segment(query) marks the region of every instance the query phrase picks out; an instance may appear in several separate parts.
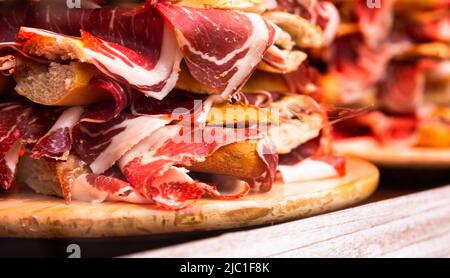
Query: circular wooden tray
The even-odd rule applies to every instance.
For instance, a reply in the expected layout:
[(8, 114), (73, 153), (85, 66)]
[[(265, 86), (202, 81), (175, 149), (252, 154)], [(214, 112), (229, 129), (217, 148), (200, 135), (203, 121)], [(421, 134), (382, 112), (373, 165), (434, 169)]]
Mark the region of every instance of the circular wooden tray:
[(198, 202), (193, 206), (180, 211), (165, 211), (156, 209), (152, 206), (137, 205), (122, 203), (110, 203), (94, 204), (79, 202), (73, 202), (67, 206), (62, 199), (39, 195), (31, 192), (11, 193), (0, 195), (0, 237), (43, 237), (47, 238), (60, 237), (73, 237), (77, 238), (94, 237), (131, 236), (224, 229), (274, 223), (308, 216), (352, 205), (366, 198), (373, 193), (376, 188), (379, 177), (378, 169), (370, 163), (356, 159), (348, 159), (348, 174), (341, 178), (337, 178), (290, 184), (276, 183), (270, 192), (251, 194), (240, 200), (228, 201), (221, 201), (205, 199)]
[(336, 151), (347, 156), (356, 157), (370, 161), (380, 166), (388, 167), (415, 168), (450, 168), (450, 148), (437, 148), (415, 147), (409, 147), (387, 146), (380, 145), (377, 141), (372, 138), (360, 137), (362, 138), (356, 138), (340, 140), (334, 142), (334, 147)]

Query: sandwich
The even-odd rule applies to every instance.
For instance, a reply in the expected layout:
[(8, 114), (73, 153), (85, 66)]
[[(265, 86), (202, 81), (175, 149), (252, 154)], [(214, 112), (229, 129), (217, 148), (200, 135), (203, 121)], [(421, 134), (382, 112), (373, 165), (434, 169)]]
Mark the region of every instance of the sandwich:
[(132, 4), (109, 1), (85, 2), (81, 7), (70, 8), (58, 1), (5, 1), (1, 4), (0, 17), (5, 24), (0, 24), (0, 183), (5, 190), (16, 184), (25, 184), (38, 193), (63, 197), (68, 204), (71, 200), (92, 202), (117, 201), (155, 205), (160, 208), (174, 210), (185, 208), (201, 198), (228, 200), (240, 198), (251, 192), (268, 192), (277, 178), (285, 183), (342, 176), (346, 171), (345, 158), (335, 155), (331, 142), (331, 129), (316, 72), (308, 64), (309, 54), (332, 41), (339, 20), (337, 11), (329, 1), (300, 1), (294, 5), (289, 1), (243, 0), (233, 1), (213, 0), (145, 1)]
[(429, 1), (425, 0), (387, 0), (379, 1), (379, 6), (368, 6), (367, 1), (353, 1), (333, 0), (340, 12), (341, 22), (336, 37), (331, 46), (319, 53), (315, 58), (327, 66), (322, 72), (321, 83), (324, 94), (331, 104), (352, 109), (366, 108), (369, 112), (335, 124), (335, 136), (340, 139), (351, 140), (364, 138), (375, 141), (382, 146), (420, 147), (431, 148), (445, 148), (450, 146), (450, 127), (449, 123), (450, 107), (450, 2), (446, 0)]

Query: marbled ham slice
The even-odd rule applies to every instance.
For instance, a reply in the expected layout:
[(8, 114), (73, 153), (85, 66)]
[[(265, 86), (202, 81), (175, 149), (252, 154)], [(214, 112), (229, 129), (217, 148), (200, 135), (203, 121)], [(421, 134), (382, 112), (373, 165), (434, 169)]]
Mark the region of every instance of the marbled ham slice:
[(332, 58), (330, 69), (331, 74), (338, 79), (339, 87), (339, 92), (344, 103), (350, 103), (358, 100), (364, 95), (364, 91), (371, 87), (382, 78), (384, 77), (386, 67), (390, 59), (395, 55), (407, 47), (408, 43), (404, 42), (393, 42), (386, 43), (379, 47), (373, 48), (367, 45), (359, 34), (339, 38), (335, 40), (332, 50)]
[(411, 146), (417, 143), (419, 127), (419, 121), (416, 116), (412, 115), (396, 116), (388, 116), (379, 111), (375, 111), (365, 115), (359, 116), (348, 121), (343, 122), (345, 129), (339, 128), (339, 131), (346, 137), (353, 137), (355, 132), (359, 129), (367, 132), (357, 135), (374, 137), (380, 142), (384, 144), (396, 146)]
[(82, 120), (73, 130), (74, 150), (82, 160), (89, 164), (92, 171), (97, 174), (101, 174), (108, 169), (128, 151), (134, 146), (147, 137), (159, 128), (171, 122), (170, 116), (160, 116), (156, 117), (150, 116), (134, 116), (125, 113), (121, 113), (115, 118), (109, 121), (102, 123), (87, 122)]
[[(90, 84), (96, 87), (104, 90), (111, 94), (113, 101), (107, 101), (97, 105), (95, 107), (88, 109), (86, 113), (83, 116), (83, 121), (90, 122), (105, 122), (111, 120), (119, 115), (125, 108), (129, 107), (132, 102), (132, 89), (125, 85), (119, 84), (118, 82), (111, 78), (103, 76), (95, 76), (90, 80)], [(147, 98), (144, 95), (143, 98)]]
[(327, 135), (327, 131), (323, 131), (321, 135), (310, 140), (299, 146), (290, 153), (286, 154), (280, 156), (280, 164), (277, 169), (286, 183), (328, 178), (346, 175), (346, 161), (344, 157), (336, 156), (331, 147), (331, 138)]
[(42, 137), (38, 141), (33, 148), (30, 156), (35, 159), (39, 159), (43, 157), (51, 158), (57, 160), (66, 160), (72, 147), (72, 138), (71, 133), (73, 128), (79, 121), (84, 110), (82, 107), (72, 107), (65, 110), (50, 130)]
[(222, 146), (251, 138), (247, 132), (240, 134), (234, 129), (205, 127), (204, 129), (191, 130), (179, 125), (170, 125), (158, 130), (127, 153), (119, 160), (118, 164), (127, 179), (133, 187), (145, 197), (153, 199), (160, 207), (172, 209), (180, 209), (190, 204), (205, 194), (213, 198), (230, 199), (237, 198), (248, 192), (249, 186), (244, 186), (241, 192), (228, 196), (219, 193), (215, 187), (192, 180), (181, 167), (188, 165), (193, 161), (202, 161)]
[(11, 103), (0, 103), (0, 117), (1, 121), (0, 126), (0, 184), (5, 189), (9, 188), (13, 180), (21, 146), (20, 140), (25, 130), (25, 124), (31, 110), (19, 104)]
[(214, 89), (225, 97), (237, 92), (243, 85), (263, 57), (264, 53), (274, 42), (275, 30), (270, 23), (263, 19), (259, 14), (243, 13), (214, 9), (199, 9), (175, 6), (165, 2), (155, 5), (158, 10), (175, 29), (179, 45), (192, 76), (204, 84)]
[(152, 98), (148, 98), (139, 93), (132, 93), (132, 112), (136, 115), (165, 115), (180, 116), (176, 119), (182, 120), (182, 116), (188, 116), (192, 114), (197, 110), (201, 108), (204, 101), (208, 96), (203, 94), (195, 94), (180, 90), (173, 90), (167, 97), (162, 100), (157, 100)]
[(385, 79), (381, 83), (379, 87), (378, 98), (380, 106), (385, 110), (391, 113), (398, 114), (414, 114), (423, 102), (423, 96), (425, 89), (425, 72), (417, 62), (391, 62), (387, 68), (387, 74)]
[(101, 175), (91, 173), (86, 167), (86, 164), (77, 158), (76, 156), (70, 155), (67, 161), (63, 162), (57, 162), (52, 160), (48, 160), (48, 164), (50, 168), (54, 169), (55, 175), (60, 184), (60, 188), (56, 187), (51, 189), (53, 192), (47, 191), (47, 194), (52, 194), (64, 197), (68, 204), (73, 200), (85, 201), (87, 202), (98, 203), (109, 200), (112, 201), (122, 201), (132, 203), (152, 203), (152, 201), (143, 197), (127, 182), (124, 179), (117, 167), (113, 167)]
[[(183, 56), (186, 60), (192, 75), (201, 82), (213, 88), (225, 97), (239, 90), (261, 60), (266, 50), (273, 44), (276, 31), (273, 26), (259, 15), (214, 9), (201, 9), (178, 7), (165, 2), (157, 4), (149, 0), (145, 6), (133, 9), (118, 8), (88, 9), (65, 9), (57, 13), (59, 6), (53, 14), (46, 5), (25, 9), (26, 25), (43, 30), (31, 29), (25, 30), (36, 35), (57, 38), (60, 44), (67, 44), (77, 53), (69, 53), (69, 57), (92, 63), (108, 75), (119, 81), (125, 81), (138, 90), (159, 100), (165, 97), (175, 85), (178, 77), (179, 64)], [(62, 35), (79, 36), (80, 28), (82, 40), (66, 37), (62, 40)], [(173, 27), (178, 35), (176, 40)], [(59, 32), (59, 35), (48, 31)], [(165, 23), (162, 15), (169, 24)]]
[[(249, 184), (243, 181), (238, 181), (239, 185), (236, 185), (232, 193), (225, 195), (218, 190), (216, 186), (194, 181), (187, 173), (188, 171), (183, 168), (175, 167), (171, 166), (163, 175), (156, 177), (152, 184), (152, 199), (158, 206), (167, 209), (176, 210), (184, 208), (192, 204), (203, 196), (223, 200), (231, 200), (240, 198), (246, 195), (250, 190)], [(229, 179), (231, 177), (225, 177)]]
[(76, 200), (94, 203), (100, 203), (106, 201), (119, 201), (131, 203), (146, 204), (152, 203), (153, 201), (142, 196), (128, 183), (115, 177), (95, 174), (83, 174), (75, 179), (71, 184), (71, 199)]
[(3, 188), (9, 188), (13, 179), (19, 155), (23, 148), (29, 144), (33, 145), (43, 136), (47, 133), (61, 113), (61, 109), (55, 108), (48, 108), (44, 109), (29, 104), (18, 102), (13, 100), (0, 103), (0, 183)]
[(254, 177), (250, 182), (251, 187), (252, 185), (252, 190), (256, 191), (267, 192), (271, 189), (273, 182), (275, 179), (276, 170), (278, 166), (279, 158), (276, 148), (274, 144), (269, 138), (268, 136), (264, 136), (264, 138), (260, 139), (257, 145), (257, 152), (260, 158), (266, 166), (266, 170), (258, 177)]

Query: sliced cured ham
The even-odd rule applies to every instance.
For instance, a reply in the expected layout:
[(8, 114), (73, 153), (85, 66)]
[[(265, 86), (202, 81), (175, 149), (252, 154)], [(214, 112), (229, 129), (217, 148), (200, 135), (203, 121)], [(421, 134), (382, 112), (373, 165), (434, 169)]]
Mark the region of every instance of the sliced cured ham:
[(267, 169), (260, 176), (256, 177), (249, 181), (253, 191), (258, 191), (265, 192), (269, 192), (275, 179), (276, 170), (278, 166), (279, 157), (274, 144), (270, 140), (268, 136), (266, 136), (258, 141), (257, 147), (257, 151), (259, 156), (265, 165)]
[(139, 193), (126, 182), (117, 167), (113, 167), (101, 175), (91, 173), (85, 163), (75, 156), (71, 154), (66, 161), (57, 161), (49, 159), (42, 159), (38, 160), (30, 158), (28, 155), (24, 155), (20, 161), (18, 175), (18, 182), (29, 185), (33, 190), (42, 194), (64, 197), (68, 205), (72, 200), (87, 201), (85, 202), (99, 203), (105, 201), (122, 201), (132, 203), (152, 203), (152, 201), (142, 197)]
[[(106, 91), (112, 96), (113, 100), (111, 101), (107, 101), (97, 105), (93, 108), (89, 109), (83, 116), (83, 121), (94, 122), (105, 122), (111, 120), (119, 115), (123, 110), (131, 105), (132, 101), (132, 89), (125, 85), (121, 84), (114, 80), (114, 79), (99, 75), (94, 77), (90, 80), (90, 84), (98, 88)], [(144, 99), (147, 97), (143, 97)]]
[(84, 110), (82, 107), (72, 107), (63, 112), (62, 114), (50, 130), (42, 137), (36, 143), (31, 152), (31, 157), (37, 159), (44, 157), (51, 158), (57, 160), (67, 160), (67, 159), (72, 148), (72, 138), (71, 133), (73, 128), (79, 121)]
[(402, 42), (396, 43), (387, 43), (382, 46), (376, 48), (372, 48), (364, 42), (361, 36), (357, 35), (351, 35), (336, 39), (332, 49), (332, 58), (330, 70), (331, 74), (337, 79), (341, 99), (343, 103), (351, 103), (358, 100), (363, 96), (365, 91), (377, 82), (384, 77), (386, 67), (390, 59), (396, 54), (400, 52), (407, 47), (407, 43)]
[(47, 133), (60, 114), (60, 110), (51, 108), (43, 109), (15, 101), (6, 101), (0, 104), (0, 184), (5, 189), (9, 188), (14, 177), (15, 170), (19, 155), (23, 148), (30, 144), (34, 144), (43, 136)]
[[(193, 181), (181, 167), (190, 165), (194, 161), (204, 161), (206, 157), (212, 154), (219, 148), (225, 145), (249, 139), (248, 133), (240, 134), (234, 129), (205, 127), (201, 130), (186, 130), (180, 125), (174, 125), (161, 128), (124, 155), (118, 164), (130, 184), (144, 196), (153, 199), (160, 207), (179, 209), (198, 199), (206, 193), (211, 197), (224, 199), (231, 198), (236, 198), (236, 195), (226, 196), (219, 194), (216, 188), (209, 185)], [(263, 189), (270, 188), (274, 177), (274, 168), (273, 171), (255, 180)], [(248, 193), (249, 187), (245, 186), (243, 191)], [(272, 166), (272, 162), (268, 159), (267, 164)], [(245, 193), (239, 192), (237, 196), (241, 196)], [(267, 150), (261, 150), (264, 155)], [(268, 184), (267, 179), (271, 179)]]
[(346, 130), (347, 132), (346, 136), (354, 136), (356, 131), (361, 130), (365, 131), (364, 133), (356, 134), (360, 136), (374, 136), (380, 143), (397, 146), (411, 146), (417, 143), (419, 128), (419, 120), (413, 115), (391, 116), (386, 115), (379, 111), (375, 111), (362, 116), (359, 116), (346, 122), (346, 121), (343, 122), (344, 126), (343, 128), (338, 128), (341, 132)]
[(8, 189), (10, 186), (14, 177), (15, 170), (18, 159), (21, 146), (20, 139), (24, 132), (26, 120), (29, 116), (30, 110), (21, 105), (12, 103), (0, 103), (0, 119), (2, 119), (0, 126), (0, 184), (4, 189)]
[(169, 116), (160, 116), (156, 117), (150, 116), (133, 116), (122, 112), (120, 115), (113, 119), (103, 123), (87, 122), (82, 120), (73, 130), (74, 150), (85, 163), (86, 161), (94, 174), (101, 174), (114, 165), (114, 163), (118, 160), (128, 151), (142, 140), (146, 138), (156, 130), (172, 121)]
[(214, 89), (223, 96), (226, 97), (238, 91), (244, 84), (263, 57), (265, 51), (274, 43), (275, 31), (271, 24), (259, 15), (250, 13), (243, 13), (214, 9), (199, 9), (174, 6), (165, 2), (155, 5), (158, 10), (175, 30), (178, 42), (191, 74), (196, 79), (202, 83)]
[[(59, 35), (35, 29), (24, 29), (19, 34), (19, 38), (24, 39), (24, 31), (38, 36), (58, 38), (60, 47), (68, 49), (75, 53), (66, 53), (66, 57), (73, 58), (93, 63), (106, 74), (120, 81), (125, 81), (133, 87), (151, 97), (162, 99), (173, 89), (178, 78), (179, 64), (182, 58), (186, 60), (192, 76), (226, 97), (240, 89), (263, 57), (266, 50), (273, 44), (276, 31), (271, 23), (256, 14), (214, 9), (189, 8), (174, 6), (166, 2), (157, 5), (150, 1), (143, 7), (128, 9), (123, 8), (105, 9), (67, 9), (55, 14), (49, 11), (49, 7), (36, 7), (24, 15), (30, 17), (25, 21), (26, 25), (59, 33)], [(61, 39), (61, 35), (79, 36), (80, 28), (82, 39), (77, 42), (72, 38)]]
[(194, 113), (197, 110), (201, 108), (208, 95), (193, 94), (186, 91), (178, 90), (173, 90), (167, 97), (162, 100), (157, 100), (152, 98), (148, 98), (138, 93), (133, 93), (132, 98), (132, 112), (136, 115), (171, 115), (179, 120), (183, 119), (176, 116), (187, 116)]

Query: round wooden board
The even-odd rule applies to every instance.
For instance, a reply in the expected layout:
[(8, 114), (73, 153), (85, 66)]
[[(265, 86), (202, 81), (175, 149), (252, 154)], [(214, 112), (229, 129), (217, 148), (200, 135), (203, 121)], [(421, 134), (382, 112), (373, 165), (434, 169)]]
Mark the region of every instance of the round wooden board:
[(375, 139), (371, 138), (362, 137), (335, 141), (333, 145), (336, 151), (344, 155), (364, 159), (372, 162), (380, 166), (388, 167), (409, 168), (450, 168), (450, 148), (437, 148), (415, 147), (384, 146), (379, 144)]
[(240, 200), (226, 201), (203, 199), (197, 202), (193, 206), (180, 211), (165, 211), (149, 206), (120, 203), (110, 203), (94, 204), (79, 202), (73, 202), (68, 206), (61, 199), (39, 195), (32, 192), (0, 195), (0, 237), (72, 237), (76, 238), (93, 237), (132, 236), (224, 229), (274, 223), (308, 216), (352, 205), (366, 198), (375, 191), (379, 178), (378, 168), (368, 162), (356, 159), (348, 159), (348, 173), (345, 177), (290, 184), (275, 183), (270, 192), (251, 194)]

